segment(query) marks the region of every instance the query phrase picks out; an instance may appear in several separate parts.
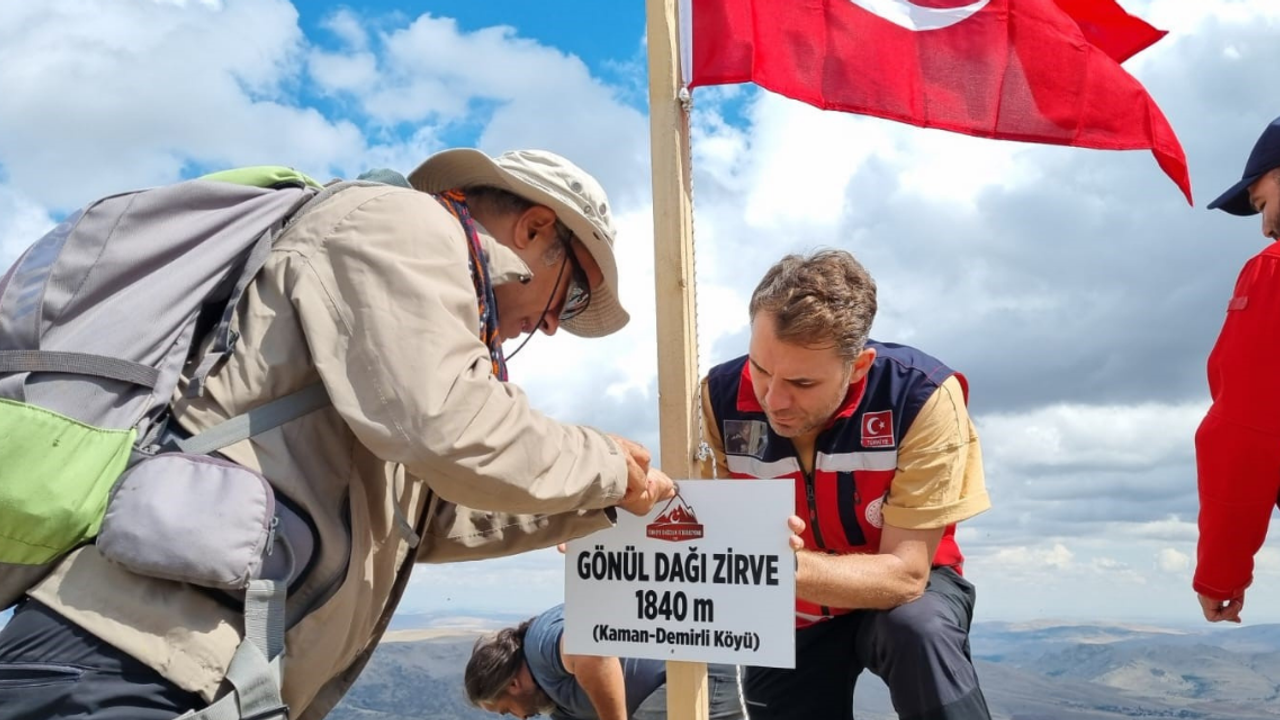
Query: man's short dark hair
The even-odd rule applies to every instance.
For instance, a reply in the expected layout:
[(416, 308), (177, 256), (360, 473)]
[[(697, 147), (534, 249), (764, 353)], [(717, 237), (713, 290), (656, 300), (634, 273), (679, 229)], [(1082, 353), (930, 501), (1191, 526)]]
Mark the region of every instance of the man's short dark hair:
[(464, 187), (463, 192), (469, 205), (481, 207), (494, 214), (503, 215), (520, 214), (535, 206), (535, 203), (504, 189), (485, 185)]
[(774, 315), (777, 337), (788, 343), (811, 348), (834, 347), (839, 355), (848, 360), (855, 358), (864, 347), (877, 310), (876, 286), (868, 271), (849, 253), (842, 250), (824, 250), (808, 256), (789, 254), (767, 271), (753, 293), (749, 307), (752, 322), (760, 311)]
[[(505, 189), (484, 185), (464, 187), (463, 193), (469, 206), (500, 216), (520, 215), (538, 204)], [(572, 246), (575, 236), (563, 222), (557, 218), (555, 229), (557, 236), (562, 242), (548, 246), (541, 257), (545, 265), (552, 266), (562, 261), (568, 248)]]

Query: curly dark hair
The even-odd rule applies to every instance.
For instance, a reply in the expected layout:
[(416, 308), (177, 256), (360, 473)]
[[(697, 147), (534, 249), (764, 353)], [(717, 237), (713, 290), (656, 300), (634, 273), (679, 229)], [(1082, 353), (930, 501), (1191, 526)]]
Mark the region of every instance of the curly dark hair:
[(855, 359), (864, 347), (877, 310), (876, 285), (867, 270), (848, 252), (841, 250), (824, 250), (808, 256), (787, 255), (768, 270), (754, 291), (749, 306), (750, 319), (754, 321), (758, 312), (767, 312), (774, 316), (778, 338), (788, 343), (811, 348), (834, 347), (839, 355), (847, 360)]

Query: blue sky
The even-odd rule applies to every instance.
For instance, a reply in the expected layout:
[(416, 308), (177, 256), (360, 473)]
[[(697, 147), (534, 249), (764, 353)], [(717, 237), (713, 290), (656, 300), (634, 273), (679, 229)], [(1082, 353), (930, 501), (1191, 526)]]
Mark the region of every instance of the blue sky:
[[(978, 620), (1072, 619), (1194, 621), (1199, 614), (1189, 584), (1195, 553), (1195, 489), (1191, 436), (1208, 403), (1203, 364), (1239, 266), (1262, 245), (1255, 222), (1206, 211), (1202, 204), (1237, 178), (1253, 138), (1280, 110), (1260, 71), (1280, 66), (1280, 4), (1269, 0), (1130, 0), (1123, 6), (1171, 33), (1125, 66), (1149, 88), (1185, 144), (1199, 206), (1189, 208), (1146, 151), (1115, 153), (987, 141), (812, 108), (763, 92), (740, 88), (697, 90), (693, 120), (700, 354), (702, 369), (745, 352), (745, 301), (761, 273), (783, 253), (836, 245), (856, 253), (879, 281), (881, 308), (873, 333), (879, 339), (915, 344), (968, 374), (994, 507), (959, 530), (968, 575), (979, 585)], [(464, 144), (493, 152), (539, 146), (566, 154), (601, 179), (618, 214), (624, 298), (633, 324), (610, 339), (537, 338), (512, 365), (512, 375), (546, 413), (657, 444), (652, 234), (642, 2), (297, 3), (280, 0), (51, 0), (0, 4), (0, 265), (5, 265), (64, 212), (107, 192), (177, 180), (209, 168), (281, 162), (325, 178), (382, 166), (408, 171), (433, 151)], [(535, 612), (563, 597), (560, 557), (546, 551), (501, 561), (419, 568), (402, 608), (407, 612)], [(1280, 621), (1280, 546), (1264, 548), (1245, 616), (1251, 622)]]
[[(512, 25), (521, 35), (577, 56), (593, 68), (603, 68), (612, 63), (629, 62), (640, 57), (645, 11), (643, 2), (600, 2), (596, 0), (560, 0), (550, 3), (531, 3), (520, 0), (492, 0), (482, 3), (382, 2), (348, 6), (363, 8), (362, 12), (413, 17), (424, 13), (456, 19), (461, 30), (469, 32), (500, 24)], [(304, 28), (336, 7), (331, 3), (302, 2), (297, 4)]]
[[(322, 2), (298, 2), (299, 25), (314, 44), (335, 52), (343, 48), (343, 40), (332, 32), (328, 24), (337, 10), (344, 9), (359, 17), (371, 28), (396, 29), (423, 15), (452, 20), (460, 33), (473, 33), (500, 25), (508, 26), (520, 37), (577, 57), (590, 67), (592, 74), (603, 80), (635, 91), (620, 93), (619, 99), (641, 110), (647, 103), (646, 88), (638, 84), (635, 69), (645, 61), (643, 42), (644, 2), (596, 2), (576, 0), (546, 4), (502, 0), (496, 2), (443, 4), (428, 2), (386, 2), (338, 5)], [(304, 87), (299, 95), (299, 100), (322, 110), (327, 117), (346, 117), (370, 130), (381, 130), (376, 123), (365, 124), (369, 117), (352, 110), (351, 106)], [(486, 115), (486, 103), (481, 102), (466, 122), (442, 135), (452, 144), (473, 145)], [(563, 112), (574, 112), (572, 99), (565, 98)]]

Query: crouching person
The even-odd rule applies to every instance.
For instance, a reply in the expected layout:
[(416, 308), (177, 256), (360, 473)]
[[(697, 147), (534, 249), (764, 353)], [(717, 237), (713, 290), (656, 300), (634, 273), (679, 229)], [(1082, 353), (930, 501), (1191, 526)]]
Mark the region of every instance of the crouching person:
[[(568, 654), (564, 649), (564, 607), (562, 603), (518, 625), (478, 639), (466, 669), (464, 681), (470, 703), (487, 711), (524, 718), (547, 714), (554, 720), (653, 720), (665, 717), (666, 662), (661, 660), (623, 658)], [(709, 709), (712, 720), (740, 720), (745, 718), (736, 666), (708, 664)]]
[[(863, 669), (880, 677), (888, 686), (895, 709), (903, 720), (989, 720), (990, 716), (970, 654), (969, 635), (975, 600), (974, 587), (962, 575), (964, 557), (955, 538), (956, 525), (988, 509), (979, 439), (967, 411), (968, 391), (964, 376), (916, 348), (868, 339), (877, 306), (875, 281), (847, 251), (831, 250), (808, 256), (786, 256), (765, 273), (748, 305), (751, 330), (748, 354), (712, 368), (702, 384), (703, 424), (719, 468), (734, 479), (789, 478), (795, 483), (796, 511), (810, 519), (796, 561), (796, 668), (746, 667), (743, 685), (751, 719), (851, 720), (854, 686)], [(708, 461), (703, 475), (718, 474)]]

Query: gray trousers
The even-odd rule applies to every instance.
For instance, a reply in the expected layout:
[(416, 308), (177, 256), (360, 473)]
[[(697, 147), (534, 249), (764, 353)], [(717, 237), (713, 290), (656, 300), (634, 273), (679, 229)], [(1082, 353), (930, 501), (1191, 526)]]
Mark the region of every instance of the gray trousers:
[(852, 720), (852, 693), (858, 676), (865, 668), (880, 677), (888, 687), (895, 709), (902, 720), (991, 720), (971, 659), (968, 638), (974, 603), (974, 587), (951, 568), (935, 568), (922, 598), (887, 611), (861, 610), (796, 631), (796, 669), (746, 668), (745, 690), (750, 720), (781, 718), (804, 718), (808, 720)]
[(206, 703), (197, 695), (183, 691), (140, 662), (107, 644), (33, 600), (26, 600), (17, 607), (13, 617), (0, 633), (0, 720), (51, 720), (65, 718), (80, 720), (171, 720), (186, 711), (205, 707)]

